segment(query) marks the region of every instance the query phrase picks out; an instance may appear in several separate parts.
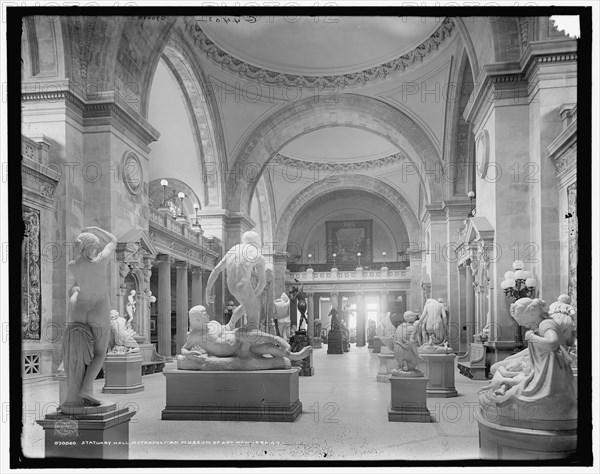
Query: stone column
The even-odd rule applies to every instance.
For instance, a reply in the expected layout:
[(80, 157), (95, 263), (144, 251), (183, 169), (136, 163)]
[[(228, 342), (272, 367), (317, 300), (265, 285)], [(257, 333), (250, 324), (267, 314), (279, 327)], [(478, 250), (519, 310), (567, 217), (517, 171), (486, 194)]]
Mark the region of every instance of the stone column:
[(474, 326), (474, 295), (473, 278), (471, 268), (469, 263), (465, 264), (466, 272), (466, 280), (465, 284), (466, 298), (465, 297), (466, 309), (465, 313), (466, 315), (465, 319), (467, 329), (466, 332), (466, 338), (468, 343), (473, 342)]
[(314, 304), (314, 293), (307, 293), (307, 301), (308, 323), (308, 329), (307, 333), (311, 341), (314, 336), (315, 305)]
[(150, 280), (152, 272), (152, 262), (150, 258), (144, 258), (143, 269), (143, 287), (138, 301), (136, 318), (137, 328), (137, 332), (139, 335), (144, 337), (144, 343), (149, 343), (150, 339), (150, 304), (149, 300), (150, 284)]
[(357, 300), (356, 337), (356, 347), (363, 347), (365, 344), (365, 311), (364, 296), (363, 292), (357, 292), (356, 296)]
[(461, 319), (460, 304), (461, 292), (459, 288), (461, 277), (457, 278), (457, 259), (455, 251), (460, 244), (460, 240), (457, 229), (464, 225), (465, 219), (471, 208), (469, 199), (465, 196), (460, 198), (454, 198), (445, 202), (446, 206), (447, 227), (447, 244), (443, 253), (443, 257), (447, 262), (447, 285), (448, 297), (447, 302), (449, 311), (450, 346), (454, 348), (458, 351), (461, 344), (462, 326)]
[(167, 356), (171, 356), (171, 269), (171, 259), (168, 255), (162, 254), (158, 256), (158, 264), (159, 272), (158, 279), (159, 295), (157, 296), (158, 304), (158, 352), (162, 355)]
[(430, 237), (426, 253), (427, 265), (427, 271), (431, 278), (431, 290), (430, 297), (435, 299), (442, 298), (447, 301), (448, 297), (448, 259), (447, 255), (450, 248), (447, 244), (448, 242), (447, 218), (445, 210), (440, 208), (426, 205), (425, 222), (424, 226), (429, 233)]
[(422, 277), (422, 252), (419, 250), (414, 250), (409, 253), (410, 263), (411, 279), (410, 288), (411, 298), (410, 302), (407, 302), (407, 307), (412, 311), (421, 312), (423, 307), (421, 283)]
[(191, 294), (192, 302), (192, 306), (202, 305), (204, 297), (203, 290), (204, 292), (203, 273), (203, 269), (198, 266), (192, 266), (192, 284), (191, 288), (192, 296)]
[(176, 261), (177, 276), (176, 287), (176, 341), (176, 353), (179, 353), (185, 342), (187, 337), (188, 327), (188, 277), (187, 273), (188, 265), (187, 261)]
[(388, 299), (389, 291), (381, 291), (379, 297), (380, 295), (380, 309), (379, 313), (386, 313), (388, 309), (387, 307), (388, 305)]
[(457, 267), (458, 281), (458, 317), (456, 318), (458, 326), (459, 336), (458, 352), (465, 353), (468, 349), (468, 343), (471, 342), (467, 339), (466, 310), (466, 293), (467, 289), (466, 280), (466, 269), (464, 265), (460, 265)]

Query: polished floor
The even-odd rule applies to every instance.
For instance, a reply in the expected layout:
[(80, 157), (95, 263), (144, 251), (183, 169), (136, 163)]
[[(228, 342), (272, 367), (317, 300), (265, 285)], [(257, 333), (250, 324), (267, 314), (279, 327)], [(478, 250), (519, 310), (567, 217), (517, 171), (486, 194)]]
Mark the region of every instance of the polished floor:
[[(109, 395), (120, 406), (129, 406), (137, 411), (130, 424), (130, 459), (184, 459), (295, 460), (405, 460), (478, 459), (478, 428), (473, 416), (477, 391), (486, 382), (470, 380), (456, 372), (456, 386), (459, 396), (454, 398), (428, 398), (428, 407), (435, 421), (431, 423), (410, 423), (388, 422), (387, 408), (390, 402), (390, 384), (377, 382), (378, 357), (365, 347), (357, 348), (352, 344), (350, 352), (340, 355), (327, 355), (325, 345), (314, 352), (315, 376), (300, 378), (300, 399), (303, 405), (302, 415), (294, 423), (195, 421), (164, 421), (160, 419), (165, 403), (165, 376), (160, 374), (144, 376), (145, 391), (133, 395)], [(24, 419), (23, 448), (27, 456), (44, 457), (43, 429), (34, 421), (57, 408), (58, 382), (46, 380), (24, 383)], [(104, 381), (96, 380), (96, 392), (100, 394)]]

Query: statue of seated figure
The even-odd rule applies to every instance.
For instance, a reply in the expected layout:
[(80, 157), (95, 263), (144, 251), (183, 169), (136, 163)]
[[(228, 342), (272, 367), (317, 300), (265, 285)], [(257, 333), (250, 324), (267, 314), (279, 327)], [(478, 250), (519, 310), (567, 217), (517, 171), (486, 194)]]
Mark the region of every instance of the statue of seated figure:
[(577, 426), (577, 397), (573, 384), (573, 376), (570, 357), (566, 348), (572, 344), (574, 324), (570, 315), (556, 313), (551, 317), (546, 311), (546, 303), (539, 299), (521, 298), (510, 306), (511, 315), (519, 325), (528, 329), (525, 335), (528, 345), (526, 349), (495, 364), (490, 368), (493, 375), (492, 382), (479, 391), (479, 403), (483, 410), (488, 410), (491, 405), (495, 413), (499, 413), (496, 424), (544, 430), (573, 429)]
[(110, 313), (111, 327), (111, 336), (109, 344), (109, 353), (117, 354), (122, 353), (130, 353), (141, 352), (138, 344), (134, 337), (136, 333), (131, 327), (128, 320), (121, 316), (118, 311), (112, 309)]
[(399, 325), (395, 333), (394, 340), (394, 355), (399, 367), (391, 371), (392, 375), (415, 376), (423, 376), (423, 372), (419, 368), (425, 362), (419, 355), (417, 348), (418, 344), (414, 324), (416, 320), (416, 314), (411, 311), (404, 312), (404, 322)]
[(280, 337), (269, 334), (260, 330), (242, 328), (230, 329), (216, 321), (210, 320), (205, 308), (199, 305), (194, 307), (189, 311), (190, 329), (186, 342), (177, 358), (178, 369), (217, 371), (228, 370), (253, 370), (286, 369), (291, 367), (290, 360), (300, 360), (309, 356), (312, 351), (312, 347), (308, 346), (295, 353), (290, 351), (290, 344)]

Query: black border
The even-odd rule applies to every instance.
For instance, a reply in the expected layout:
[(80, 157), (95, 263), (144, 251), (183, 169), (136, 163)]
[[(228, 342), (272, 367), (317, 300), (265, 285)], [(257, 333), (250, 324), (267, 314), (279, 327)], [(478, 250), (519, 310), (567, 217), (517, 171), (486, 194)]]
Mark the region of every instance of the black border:
[(17, 468), (132, 467), (276, 467), (309, 467), (414, 466), (544, 466), (549, 465), (592, 466), (591, 358), (586, 349), (591, 347), (592, 290), (591, 259), (591, 208), (584, 205), (591, 202), (591, 161), (592, 157), (591, 114), (592, 83), (591, 78), (592, 7), (570, 6), (510, 7), (295, 7), (291, 11), (289, 7), (112, 7), (7, 7), (7, 22), (8, 177), (9, 257), (9, 311), (11, 315), (20, 314), (20, 279), (21, 245), (24, 229), (21, 212), (22, 200), (21, 170), (15, 157), (20, 156), (21, 138), (20, 82), (21, 78), (20, 45), (22, 17), (33, 15), (74, 15), (139, 16), (141, 11), (146, 15), (196, 15), (200, 13), (216, 15), (269, 15), (278, 16), (326, 14), (337, 16), (524, 16), (579, 15), (582, 35), (588, 41), (578, 40), (578, 174), (579, 262), (585, 262), (578, 270), (578, 303), (579, 323), (585, 325), (578, 333), (578, 341), (583, 349), (584, 356), (579, 359), (578, 391), (579, 395), (578, 452), (572, 459), (553, 461), (497, 461), (470, 460), (450, 461), (430, 460), (418, 462), (397, 460), (385, 461), (308, 461), (299, 459), (271, 461), (215, 460), (174, 461), (170, 460), (96, 460), (82, 459), (26, 458), (22, 452), (20, 436), (22, 428), (22, 400), (20, 319), (11, 317), (9, 330), (10, 372), (10, 399), (12, 403), (10, 421), (10, 468)]

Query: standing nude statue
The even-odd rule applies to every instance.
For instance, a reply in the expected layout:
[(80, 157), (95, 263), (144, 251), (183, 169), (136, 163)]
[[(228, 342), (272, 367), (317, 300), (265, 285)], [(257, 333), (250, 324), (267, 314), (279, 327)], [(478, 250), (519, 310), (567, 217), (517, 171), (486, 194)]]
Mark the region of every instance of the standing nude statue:
[[(266, 263), (260, 249), (261, 245), (259, 235), (251, 230), (242, 234), (242, 242), (231, 248), (211, 273), (207, 282), (206, 291), (206, 300), (209, 304), (213, 304), (215, 300), (213, 292), (213, 286), (221, 272), (226, 271), (227, 279), (227, 286), (231, 294), (237, 299), (240, 304), (234, 311), (226, 329), (231, 330), (245, 312), (247, 319), (247, 328), (259, 329), (260, 311), (260, 304), (259, 297), (266, 285)], [(256, 268), (258, 279), (258, 286), (254, 288), (251, 281), (251, 276), (253, 268)]]
[[(95, 397), (93, 391), (93, 383), (103, 365), (106, 356), (111, 330), (109, 299), (109, 283), (107, 268), (117, 244), (117, 239), (111, 234), (97, 227), (85, 227), (75, 241), (81, 250), (81, 254), (76, 260), (69, 262), (68, 269), (76, 281), (69, 301), (70, 309), (63, 344), (63, 360), (67, 383), (67, 397), (61, 408), (67, 408), (85, 405), (101, 405), (102, 401)], [(100, 237), (109, 241), (101, 251)]]

